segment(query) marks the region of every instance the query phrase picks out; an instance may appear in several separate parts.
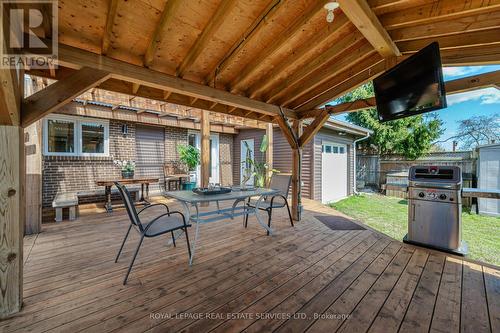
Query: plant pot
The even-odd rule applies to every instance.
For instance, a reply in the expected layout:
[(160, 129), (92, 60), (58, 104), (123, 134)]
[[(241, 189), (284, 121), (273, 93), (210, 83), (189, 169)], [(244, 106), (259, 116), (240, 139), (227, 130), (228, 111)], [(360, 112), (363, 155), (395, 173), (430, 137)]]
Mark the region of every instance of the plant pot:
[(133, 170), (131, 171), (122, 170), (121, 172), (122, 174), (122, 178), (125, 179), (133, 179), (134, 177), (134, 172)]
[(185, 190), (193, 190), (196, 186), (196, 182), (186, 182), (182, 184), (182, 189)]

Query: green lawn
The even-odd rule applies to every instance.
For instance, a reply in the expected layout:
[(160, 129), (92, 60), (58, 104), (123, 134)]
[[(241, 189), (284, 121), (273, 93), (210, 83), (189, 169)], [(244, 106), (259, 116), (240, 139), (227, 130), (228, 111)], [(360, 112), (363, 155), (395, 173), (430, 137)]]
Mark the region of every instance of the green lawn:
[[(358, 196), (352, 196), (338, 202), (331, 204), (332, 207), (366, 224), (371, 227), (388, 235), (396, 239), (401, 240), (407, 232), (407, 201), (399, 198), (390, 197), (374, 194), (363, 194)], [(463, 213), (462, 218), (463, 232), (462, 237), (467, 243), (469, 248), (468, 257), (474, 259), (482, 261), (500, 266), (500, 218), (483, 216), (467, 213)]]

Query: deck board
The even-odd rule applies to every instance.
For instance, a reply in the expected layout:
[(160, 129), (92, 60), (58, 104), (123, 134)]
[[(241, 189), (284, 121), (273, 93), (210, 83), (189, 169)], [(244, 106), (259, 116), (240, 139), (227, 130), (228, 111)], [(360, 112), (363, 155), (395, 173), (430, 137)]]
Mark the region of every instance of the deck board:
[(41, 235), (25, 237), (24, 307), (21, 313), (0, 323), (0, 332), (175, 332), (235, 332), (244, 330), (248, 332), (367, 332), (427, 331), (438, 332), (490, 332), (499, 330), (500, 274), (499, 268), (462, 259), (399, 242), (369, 229), (348, 231), (331, 230), (313, 217), (322, 214), (340, 214), (315, 202), (305, 200), (304, 220), (291, 228), (283, 211), (273, 215), (274, 236), (268, 237), (252, 217), (246, 230), (240, 218), (204, 225), (193, 267), (187, 266), (187, 250), (184, 236), (179, 237), (176, 248), (169, 244), (169, 236), (145, 241), (127, 286), (122, 286), (122, 279), (138, 239), (136, 234), (127, 242), (119, 262), (115, 264), (114, 258), (126, 230), (128, 222), (124, 210), (116, 210), (111, 214), (84, 211), (77, 221), (45, 225)]

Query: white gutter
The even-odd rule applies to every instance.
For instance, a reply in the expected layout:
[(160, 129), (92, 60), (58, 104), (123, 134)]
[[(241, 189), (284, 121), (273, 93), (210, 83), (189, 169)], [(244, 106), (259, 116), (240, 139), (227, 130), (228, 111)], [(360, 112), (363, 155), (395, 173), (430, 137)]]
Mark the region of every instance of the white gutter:
[(367, 133), (367, 135), (366, 136), (356, 140), (353, 143), (354, 170), (353, 181), (353, 193), (356, 195), (360, 194), (357, 191), (356, 185), (357, 181), (356, 182), (357, 174), (357, 168), (356, 153), (357, 149), (356, 145), (357, 143), (366, 139), (369, 138), (371, 133)]

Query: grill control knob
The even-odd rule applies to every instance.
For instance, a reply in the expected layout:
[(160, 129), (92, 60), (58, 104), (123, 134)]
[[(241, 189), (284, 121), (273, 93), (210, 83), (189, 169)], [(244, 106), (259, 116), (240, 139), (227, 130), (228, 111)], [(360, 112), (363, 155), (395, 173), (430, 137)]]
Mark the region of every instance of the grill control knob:
[(444, 200), (448, 199), (446, 198), (448, 197), (444, 194), (440, 194), (439, 197), (439, 199)]
[(421, 192), (417, 195), (421, 198), (425, 197), (425, 193), (423, 192)]

